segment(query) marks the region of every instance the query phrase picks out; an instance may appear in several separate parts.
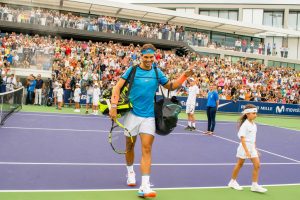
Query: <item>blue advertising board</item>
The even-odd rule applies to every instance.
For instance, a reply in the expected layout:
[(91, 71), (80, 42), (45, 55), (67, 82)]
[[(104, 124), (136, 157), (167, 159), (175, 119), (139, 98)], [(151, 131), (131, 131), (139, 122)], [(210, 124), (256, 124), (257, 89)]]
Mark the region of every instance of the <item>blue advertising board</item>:
[[(243, 110), (245, 105), (248, 104), (253, 104), (258, 107), (258, 113), (264, 114), (279, 115), (284, 115), (299, 116), (300, 118), (300, 105), (298, 104), (289, 104), (267, 103), (262, 102), (244, 101), (237, 101), (235, 102), (231, 100), (220, 100), (219, 105), (218, 111), (223, 112), (237, 113), (241, 113)], [(206, 110), (206, 106), (207, 100), (206, 98), (197, 98), (196, 103), (196, 110), (200, 111), (202, 110)], [(181, 103), (183, 107), (183, 111), (186, 107), (186, 103), (187, 97), (178, 96), (177, 98)], [(86, 95), (82, 95), (81, 98), (81, 104), (85, 104), (86, 102)], [(157, 99), (158, 99), (162, 98), (159, 95)]]
[[(299, 116), (300, 118), (300, 105), (298, 104), (289, 104), (267, 103), (262, 102), (244, 101), (237, 101), (235, 102), (231, 100), (220, 100), (219, 105), (218, 111), (222, 112), (241, 113), (243, 110), (245, 105), (250, 104), (254, 104), (258, 109), (258, 113), (264, 114), (281, 115), (288, 115)], [(196, 110), (206, 110), (206, 107), (207, 99), (203, 98), (197, 98), (196, 105)], [(177, 97), (178, 99), (181, 103), (184, 110), (186, 103), (187, 97)]]

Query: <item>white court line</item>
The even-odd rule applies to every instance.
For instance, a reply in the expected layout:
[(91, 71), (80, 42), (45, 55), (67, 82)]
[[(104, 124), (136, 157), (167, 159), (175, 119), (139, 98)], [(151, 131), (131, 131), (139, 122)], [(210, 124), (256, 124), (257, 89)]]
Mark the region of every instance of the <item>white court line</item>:
[(57, 113), (51, 114), (41, 114), (25, 113), (16, 113), (13, 115), (17, 115), (32, 116), (49, 117), (56, 117), (67, 118), (65, 117), (69, 118), (73, 118), (88, 119), (98, 119), (98, 121), (100, 117), (100, 119), (104, 119), (111, 120), (109, 119), (111, 118), (100, 115), (96, 116), (89, 116), (79, 115), (77, 116), (73, 114), (61, 114)]
[[(0, 165), (36, 165), (55, 166), (125, 166), (125, 163), (70, 163), (56, 162), (58, 163), (52, 162), (4, 162), (0, 162)], [(237, 164), (235, 163), (154, 163), (150, 165), (153, 166), (234, 166)], [(289, 163), (261, 163), (261, 165), (300, 165), (300, 163), (291, 162)], [(243, 164), (246, 165), (252, 166), (253, 164), (249, 162), (247, 162)], [(136, 163), (132, 165), (138, 166), (141, 164), (137, 163)]]
[[(109, 133), (109, 130), (100, 130), (102, 129), (97, 130), (81, 129), (62, 129), (50, 128), (46, 128), (28, 127), (7, 127), (3, 126), (5, 127), (0, 127), (0, 129), (11, 129), (28, 130), (38, 130), (53, 131), (60, 134), (59, 130), (60, 131), (75, 132), (92, 132), (101, 133)], [(196, 136), (200, 136), (197, 134), (193, 134), (186, 132), (175, 132), (169, 135), (181, 135)], [(121, 131), (116, 131), (119, 132)]]
[(0, 129), (13, 129), (30, 130), (37, 130), (54, 131), (63, 131), (80, 132), (103, 132), (107, 133), (110, 131), (106, 130), (96, 130), (80, 129), (64, 129), (48, 128), (44, 128), (28, 127), (1, 127)]
[[(299, 163), (300, 163), (300, 161), (298, 160), (293, 159), (285, 156), (270, 152), (270, 151), (265, 150), (258, 148), (257, 149), (259, 150), (266, 153), (276, 156), (287, 159), (291, 161), (293, 161)], [(215, 135), (209, 135), (211, 136), (219, 138), (233, 143), (239, 144), (239, 142), (223, 137), (219, 136), (214, 134)], [(203, 133), (204, 133), (206, 132), (196, 129), (196, 131)], [(179, 124), (177, 125), (182, 126), (183, 126), (185, 125)]]
[[(56, 190), (0, 190), (0, 193), (15, 193), (13, 192), (24, 193), (33, 192), (33, 193), (52, 192), (58, 193), (65, 192), (101, 192), (120, 191), (135, 191), (138, 189), (136, 188), (132, 188), (128, 189), (76, 189)], [(227, 186), (214, 186), (210, 187), (184, 187), (164, 188), (155, 188), (155, 187), (152, 189), (159, 190), (189, 190), (208, 189), (227, 189), (232, 190)], [(300, 186), (300, 183), (292, 183), (288, 184), (272, 184), (264, 185), (262, 186), (271, 187), (292, 186)], [(251, 185), (241, 185), (244, 187), (251, 187)]]
[(258, 124), (266, 126), (274, 127), (283, 129), (295, 131), (300, 132), (300, 130), (295, 129), (291, 128), (280, 127), (278, 126), (261, 123), (258, 123)]
[[(217, 123), (220, 124), (229, 124), (227, 125), (238, 124), (236, 122), (226, 121), (221, 122), (223, 121)], [(196, 124), (207, 124), (207, 121), (196, 121)], [(187, 120), (177, 120), (180, 122), (187, 122)]]

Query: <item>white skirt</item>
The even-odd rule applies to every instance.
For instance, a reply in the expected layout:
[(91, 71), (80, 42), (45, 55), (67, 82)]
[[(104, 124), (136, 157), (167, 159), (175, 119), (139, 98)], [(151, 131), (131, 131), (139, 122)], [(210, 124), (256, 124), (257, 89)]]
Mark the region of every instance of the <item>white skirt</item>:
[[(247, 142), (246, 141), (246, 145), (251, 156), (251, 158), (253, 158), (258, 157), (258, 153), (255, 147), (255, 144)], [(241, 143), (240, 143), (237, 149), (237, 152), (236, 157), (243, 159), (247, 159), (247, 158), (244, 148)]]

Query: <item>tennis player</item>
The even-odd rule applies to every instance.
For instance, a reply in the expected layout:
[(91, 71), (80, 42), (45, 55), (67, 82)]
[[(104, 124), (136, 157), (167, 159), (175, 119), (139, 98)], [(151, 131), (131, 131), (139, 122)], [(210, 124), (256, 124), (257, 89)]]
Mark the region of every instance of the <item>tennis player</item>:
[(197, 96), (199, 93), (199, 89), (196, 82), (194, 78), (193, 79), (192, 77), (188, 79), (190, 85), (188, 89), (188, 96), (186, 106), (186, 112), (188, 116), (188, 126), (184, 129), (191, 131), (196, 130), (195, 120), (194, 113), (196, 105), (196, 100)]
[[(129, 96), (130, 101), (134, 108), (124, 116), (124, 126), (130, 131), (135, 143), (137, 135), (140, 135), (142, 155), (140, 168), (142, 177), (141, 185), (138, 192), (138, 196), (143, 197), (156, 197), (156, 192), (150, 188), (151, 155), (152, 149), (152, 145), (154, 141), (155, 132), (154, 97), (159, 85), (160, 84), (167, 89), (171, 89), (171, 83), (161, 70), (157, 67), (158, 77), (158, 82), (157, 80), (155, 70), (153, 66), (156, 48), (151, 44), (145, 44), (141, 49), (141, 64), (136, 68), (136, 72), (132, 87)], [(120, 91), (125, 82), (128, 77), (132, 67), (129, 67), (121, 77), (113, 89), (112, 93), (110, 115), (111, 119), (116, 119), (117, 113), (117, 104), (119, 100)], [(127, 186), (136, 186), (135, 172), (133, 168), (134, 158), (134, 147), (125, 155), (128, 173), (127, 176)], [(187, 78), (189, 76), (193, 73), (192, 67), (191, 67), (183, 73), (179, 78), (173, 81), (172, 88), (173, 90), (179, 88)], [(127, 136), (127, 140), (129, 144), (128, 138)]]
[(256, 139), (257, 127), (254, 121), (257, 116), (257, 109), (255, 105), (249, 104), (246, 105), (240, 120), (238, 136), (240, 139), (240, 143), (237, 150), (237, 155), (236, 155), (238, 159), (237, 163), (234, 168), (231, 179), (227, 186), (237, 190), (243, 190), (236, 180), (239, 172), (242, 167), (244, 163), (245, 159), (250, 159), (253, 164), (252, 181), (252, 185), (250, 190), (254, 192), (264, 193), (268, 190), (257, 184), (258, 180), (259, 172), (260, 165), (259, 154), (256, 147)]

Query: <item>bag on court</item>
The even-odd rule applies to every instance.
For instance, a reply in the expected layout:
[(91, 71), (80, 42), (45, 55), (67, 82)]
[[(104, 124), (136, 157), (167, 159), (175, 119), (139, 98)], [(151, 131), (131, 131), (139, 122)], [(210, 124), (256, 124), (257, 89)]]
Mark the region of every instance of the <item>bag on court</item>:
[[(168, 91), (168, 95), (166, 98), (161, 88), (162, 96), (163, 98), (157, 101), (156, 100), (156, 95), (155, 98), (155, 103), (154, 107), (155, 115), (156, 133), (163, 136), (167, 135), (172, 132), (177, 125), (178, 117), (182, 107), (176, 96), (169, 98), (169, 94), (170, 90)], [(157, 78), (158, 80), (158, 76), (156, 67), (155, 66), (155, 70)], [(172, 85), (171, 83), (171, 87), (172, 89)]]
[[(138, 67), (134, 66), (133, 67), (121, 90), (120, 95), (119, 101), (117, 105), (117, 113), (123, 115), (127, 112), (131, 110), (132, 106), (131, 102), (130, 104), (129, 96), (131, 88), (135, 76), (136, 68)], [(103, 91), (102, 96), (99, 102), (99, 108), (100, 112), (104, 115), (108, 115), (109, 113), (109, 104), (112, 94), (112, 88), (111, 88)]]

